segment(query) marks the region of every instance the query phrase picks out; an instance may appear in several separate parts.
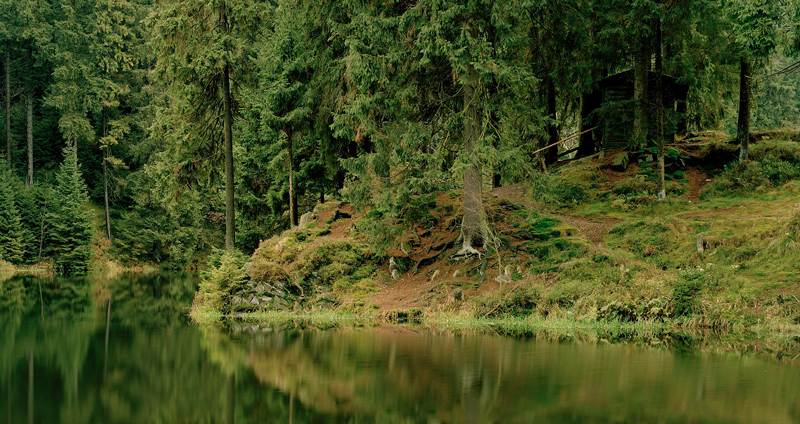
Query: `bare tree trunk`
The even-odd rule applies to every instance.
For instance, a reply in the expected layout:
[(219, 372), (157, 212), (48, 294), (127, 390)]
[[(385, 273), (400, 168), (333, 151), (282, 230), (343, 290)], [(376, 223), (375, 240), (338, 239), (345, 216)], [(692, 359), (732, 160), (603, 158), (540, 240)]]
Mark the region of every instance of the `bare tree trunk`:
[(656, 99), (656, 133), (658, 172), (659, 177), (658, 182), (658, 192), (657, 196), (658, 200), (664, 200), (666, 196), (665, 187), (665, 165), (664, 158), (665, 154), (664, 137), (664, 124), (663, 85), (663, 72), (662, 43), (662, 32), (661, 23), (659, 19), (655, 24), (656, 29), (655, 33), (656, 75), (656, 91), (655, 95)]
[(471, 256), (482, 256), (475, 248), (483, 245), (485, 241), (486, 229), (484, 208), (482, 202), (482, 189), (481, 172), (479, 162), (472, 156), (481, 128), (481, 118), (479, 110), (479, 101), (477, 93), (479, 84), (478, 75), (471, 63), (467, 68), (467, 82), (463, 89), (464, 119), (464, 149), (471, 163), (464, 176), (464, 214), (461, 231), (462, 247), (456, 255)]
[(28, 61), (29, 65), (28, 72), (29, 74), (26, 80), (26, 96), (27, 124), (27, 153), (28, 159), (27, 174), (25, 186), (29, 188), (33, 186), (33, 90), (31, 82), (31, 76), (33, 72), (33, 60), (32, 49), (29, 45), (28, 50)]
[[(104, 202), (106, 225), (107, 235), (107, 239), (109, 242), (113, 241), (111, 229), (111, 225), (109, 205), (108, 184), (108, 161), (110, 157), (110, 152), (111, 146), (107, 145), (102, 147), (103, 153), (103, 175), (104, 197)], [(108, 117), (107, 110), (103, 107), (103, 121), (102, 126), (103, 138), (108, 137)]]
[(739, 164), (748, 161), (749, 155), (750, 120), (751, 92), (751, 65), (748, 59), (742, 57), (740, 61), (741, 65), (740, 76), (740, 98), (738, 119), (737, 128), (737, 138), (740, 144)]
[(28, 86), (26, 98), (27, 120), (27, 157), (28, 161), (26, 181), (25, 185), (27, 189), (33, 186), (33, 91), (30, 87), (30, 82)]
[(646, 48), (647, 41), (646, 37), (641, 37), (640, 42), (640, 51), (637, 55), (635, 62), (634, 75), (634, 116), (632, 138), (635, 144), (640, 145), (644, 145), (647, 136), (646, 125), (646, 106), (649, 64), (649, 56), (647, 46)]
[(11, 170), (11, 146), (12, 142), (11, 127), (11, 111), (10, 74), (10, 45), (7, 41), (6, 45), (5, 64), (5, 85), (6, 127), (6, 158), (8, 169)]
[(232, 148), (232, 103), (229, 76), (229, 65), (225, 64), (222, 81), (224, 116), (224, 146), (226, 209), (226, 250), (234, 250), (235, 234), (234, 185), (233, 155)]
[(287, 162), (289, 178), (289, 205), (290, 227), (294, 228), (299, 225), (297, 206), (297, 202), (294, 185), (293, 162), (293, 145), (292, 136), (293, 132), (290, 130), (286, 130), (287, 138), (288, 155)]
[[(548, 75), (546, 78), (547, 104), (547, 113), (550, 120), (547, 126), (548, 138), (547, 146), (553, 144), (559, 141), (558, 128), (556, 121), (557, 117), (556, 92), (555, 86), (552, 78)], [(547, 150), (546, 159), (547, 165), (555, 163), (558, 159), (558, 146), (553, 146)]]

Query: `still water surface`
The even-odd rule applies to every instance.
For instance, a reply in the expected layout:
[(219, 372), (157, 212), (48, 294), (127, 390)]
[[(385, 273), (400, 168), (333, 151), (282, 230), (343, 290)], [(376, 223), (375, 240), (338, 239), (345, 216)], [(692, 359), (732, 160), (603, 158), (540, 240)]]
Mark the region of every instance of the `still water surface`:
[[(795, 365), (744, 357), (682, 353), (625, 345), (516, 339), (493, 336), (455, 336), (395, 327), (340, 330), (325, 330), (238, 325), (231, 328), (207, 328), (189, 324), (185, 318), (196, 284), (189, 276), (124, 277), (108, 281), (13, 278), (0, 283), (0, 423), (350, 423), (800, 423), (800, 369)], [(106, 298), (112, 294), (110, 309)]]

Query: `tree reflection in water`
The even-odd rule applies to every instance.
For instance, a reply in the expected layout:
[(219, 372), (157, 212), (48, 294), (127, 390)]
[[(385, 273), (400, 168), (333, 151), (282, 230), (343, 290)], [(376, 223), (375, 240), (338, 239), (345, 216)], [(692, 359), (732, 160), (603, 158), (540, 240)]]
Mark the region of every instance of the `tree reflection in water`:
[(252, 423), (401, 423), (644, 422), (800, 422), (800, 395), (798, 365), (765, 361), (750, 357), (712, 356), (625, 345), (608, 345), (592, 342), (561, 343), (545, 340), (426, 333), (409, 328), (386, 327), (325, 331), (308, 328), (274, 328), (242, 323), (227, 328), (192, 326), (185, 319), (195, 288), (192, 277), (125, 277), (109, 281), (15, 278), (0, 283), (0, 385), (7, 399), (0, 412), (10, 422), (84, 423), (201, 422)]

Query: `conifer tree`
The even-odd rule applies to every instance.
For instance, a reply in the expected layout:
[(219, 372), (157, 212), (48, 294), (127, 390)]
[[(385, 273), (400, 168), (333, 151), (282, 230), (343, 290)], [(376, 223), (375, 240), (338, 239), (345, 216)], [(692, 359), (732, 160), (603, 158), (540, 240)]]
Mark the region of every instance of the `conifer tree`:
[(779, 17), (782, 12), (779, 5), (770, 0), (734, 0), (727, 3), (728, 11), (733, 27), (734, 47), (739, 55), (740, 70), (739, 108), (736, 138), (740, 145), (739, 164), (748, 161), (752, 91), (754, 68), (761, 66), (770, 53), (777, 47), (779, 39), (778, 25)]
[(218, 160), (220, 143), (224, 167), (226, 232), (225, 243), (227, 249), (234, 249), (235, 231), (233, 125), (239, 102), (238, 91), (252, 68), (250, 52), (256, 30), (262, 22), (264, 4), (253, 0), (223, 0), (210, 3), (203, 0), (166, 0), (149, 19), (154, 30), (154, 45), (159, 57), (157, 71), (170, 85), (175, 100), (171, 106), (180, 108), (176, 112), (187, 125), (183, 128), (167, 123), (166, 134), (158, 134), (157, 137), (171, 136), (173, 143), (182, 144), (183, 154), (194, 157), (190, 162)]
[(88, 207), (89, 201), (85, 183), (77, 166), (76, 151), (73, 145), (69, 144), (64, 150), (64, 159), (56, 176), (56, 184), (52, 207), (47, 216), (47, 233), (49, 252), (53, 257), (57, 268), (62, 274), (80, 274), (86, 272), (92, 254), (91, 247), (94, 230), (90, 211)]
[(8, 170), (4, 160), (0, 159), (0, 259), (13, 263), (20, 263), (24, 254), (24, 233), (18, 208), (15, 202), (14, 188), (12, 186), (12, 174)]
[(305, 40), (306, 28), (303, 11), (298, 0), (279, 0), (274, 12), (275, 27), (265, 35), (265, 43), (262, 47), (258, 62), (260, 86), (255, 97), (251, 99), (251, 107), (259, 113), (261, 127), (265, 132), (267, 142), (273, 141), (275, 157), (284, 157), (288, 174), (290, 226), (298, 226), (297, 184), (295, 180), (296, 158), (296, 140), (300, 139), (310, 126), (309, 118), (311, 114), (309, 89), (309, 83), (313, 75), (312, 63), (313, 59), (313, 52), (308, 50)]

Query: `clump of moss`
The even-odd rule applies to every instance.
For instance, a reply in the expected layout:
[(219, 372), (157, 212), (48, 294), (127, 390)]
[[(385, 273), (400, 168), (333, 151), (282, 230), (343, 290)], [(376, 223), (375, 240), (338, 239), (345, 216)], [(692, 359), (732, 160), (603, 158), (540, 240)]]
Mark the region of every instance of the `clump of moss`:
[(349, 241), (334, 240), (324, 242), (315, 248), (307, 250), (298, 261), (294, 264), (298, 277), (303, 280), (312, 281), (316, 284), (328, 285), (339, 291), (343, 291), (360, 280), (371, 277), (377, 269), (372, 262), (374, 258), (372, 252), (367, 248), (360, 244)]

